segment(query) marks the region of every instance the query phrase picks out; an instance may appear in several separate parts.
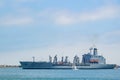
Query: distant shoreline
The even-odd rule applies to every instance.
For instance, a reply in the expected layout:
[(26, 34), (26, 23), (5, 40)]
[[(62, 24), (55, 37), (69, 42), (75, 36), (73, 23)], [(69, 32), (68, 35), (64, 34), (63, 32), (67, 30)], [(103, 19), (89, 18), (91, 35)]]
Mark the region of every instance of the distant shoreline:
[(0, 65), (0, 68), (4, 68), (13, 67), (22, 67), (19, 65)]

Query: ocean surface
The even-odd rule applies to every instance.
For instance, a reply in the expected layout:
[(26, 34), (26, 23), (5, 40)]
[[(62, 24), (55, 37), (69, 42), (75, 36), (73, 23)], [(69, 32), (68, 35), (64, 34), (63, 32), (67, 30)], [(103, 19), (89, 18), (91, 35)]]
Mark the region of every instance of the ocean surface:
[(108, 69), (92, 70), (39, 70), (41, 69), (34, 70), (30, 69), (32, 70), (26, 70), (19, 68), (0, 68), (0, 80), (120, 80), (120, 69)]

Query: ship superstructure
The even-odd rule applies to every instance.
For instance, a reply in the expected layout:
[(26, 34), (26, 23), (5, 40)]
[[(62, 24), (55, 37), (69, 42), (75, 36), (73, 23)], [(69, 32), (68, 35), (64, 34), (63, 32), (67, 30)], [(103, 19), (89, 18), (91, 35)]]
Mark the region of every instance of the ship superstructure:
[[(99, 55), (98, 56), (97, 49), (97, 48), (91, 48), (89, 53), (88, 54), (84, 54), (82, 57), (82, 63), (85, 64), (105, 64), (106, 62), (106, 60), (103, 56)], [(93, 50), (93, 51), (92, 52), (92, 50)]]
[(99, 55), (98, 56), (97, 49), (98, 48), (90, 48), (90, 52), (86, 54), (82, 55), (82, 59), (80, 63), (80, 58), (76, 55), (74, 56), (73, 61), (74, 62), (70, 62), (68, 59), (68, 56), (65, 56), (65, 60), (64, 57), (61, 57), (61, 59), (59, 62), (56, 54), (53, 59), (53, 61), (51, 56), (49, 56), (49, 62), (44, 61), (46, 62), (41, 61), (43, 62), (36, 62), (33, 57), (33, 61), (20, 61), (21, 65), (23, 69), (74, 69), (72, 68), (81, 69), (112, 69), (116, 67), (116, 65), (114, 64), (106, 64), (106, 60), (103, 56)]

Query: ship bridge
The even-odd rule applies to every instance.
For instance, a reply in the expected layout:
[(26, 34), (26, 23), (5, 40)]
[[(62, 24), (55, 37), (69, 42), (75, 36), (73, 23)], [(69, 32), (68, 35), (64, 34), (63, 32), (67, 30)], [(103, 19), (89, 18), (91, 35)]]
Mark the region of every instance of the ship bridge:
[(83, 55), (82, 58), (82, 63), (85, 64), (105, 64), (106, 62), (106, 60), (103, 56), (99, 55), (98, 56), (97, 49), (98, 48), (90, 48), (90, 52), (88, 53)]

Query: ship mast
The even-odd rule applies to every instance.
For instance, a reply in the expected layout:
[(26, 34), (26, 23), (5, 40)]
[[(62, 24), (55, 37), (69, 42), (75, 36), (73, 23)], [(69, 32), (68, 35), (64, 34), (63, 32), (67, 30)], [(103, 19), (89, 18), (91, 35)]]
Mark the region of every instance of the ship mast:
[(49, 56), (49, 62), (52, 63), (52, 58), (53, 57)]

